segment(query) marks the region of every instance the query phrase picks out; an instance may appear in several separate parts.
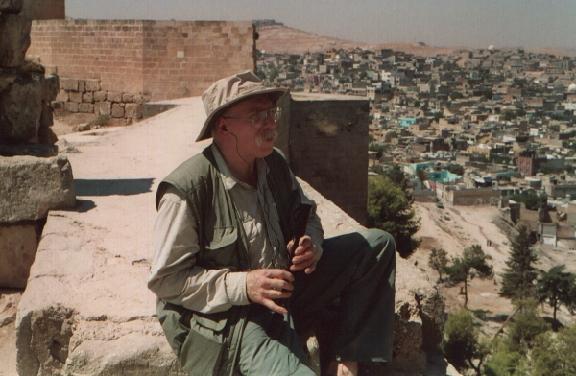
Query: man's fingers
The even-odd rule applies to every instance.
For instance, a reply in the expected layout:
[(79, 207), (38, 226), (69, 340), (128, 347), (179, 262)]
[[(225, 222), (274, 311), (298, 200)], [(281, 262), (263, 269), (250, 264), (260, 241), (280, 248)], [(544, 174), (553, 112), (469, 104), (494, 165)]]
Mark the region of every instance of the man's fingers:
[(264, 298), (262, 301), (262, 305), (275, 312), (283, 315), (287, 313), (287, 310), (283, 307), (280, 306), (273, 301), (273, 300)]
[(306, 262), (310, 260), (313, 260), (315, 256), (313, 252), (312, 251), (308, 251), (308, 252), (303, 253), (292, 258), (292, 263), (294, 264), (298, 264)]
[(318, 264), (314, 263), (313, 265), (305, 269), (304, 272), (307, 274), (309, 274), (315, 271), (316, 269), (316, 265)]
[(292, 283), (281, 279), (269, 279), (261, 286), (266, 289), (281, 291), (284, 290), (288, 291), (292, 291), (294, 288)]
[(284, 291), (271, 289), (269, 290), (265, 290), (262, 294), (264, 297), (272, 299), (281, 299), (290, 298), (293, 292), (289, 291)]
[(268, 272), (267, 276), (270, 278), (274, 278), (283, 280), (291, 282), (294, 282), (294, 276), (289, 271), (280, 269), (269, 269)]

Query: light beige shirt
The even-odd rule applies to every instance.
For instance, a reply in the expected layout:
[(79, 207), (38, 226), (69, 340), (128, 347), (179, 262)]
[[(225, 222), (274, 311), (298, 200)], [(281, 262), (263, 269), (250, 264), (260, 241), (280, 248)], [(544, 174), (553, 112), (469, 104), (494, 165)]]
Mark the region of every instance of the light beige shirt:
[[(206, 270), (196, 265), (196, 256), (200, 249), (195, 219), (182, 194), (170, 186), (160, 201), (154, 229), (154, 239), (155, 254), (148, 283), (149, 288), (156, 293), (159, 298), (198, 312), (213, 313), (228, 310), (234, 305), (245, 305), (250, 303), (246, 291), (246, 272), (232, 272), (227, 269), (217, 270)], [(264, 159), (257, 160), (257, 186), (253, 187), (235, 178), (230, 172), (223, 157), (213, 143), (211, 147), (218, 167), (222, 174), (225, 187), (229, 192), (239, 214), (249, 246), (248, 252), (251, 269), (277, 268), (286, 269), (288, 265), (288, 257), (286, 241), (283, 237), (275, 202), (267, 184), (268, 167)], [(309, 220), (306, 232), (311, 237), (319, 252), (322, 253), (323, 229), (318, 217), (314, 211)], [(296, 179), (292, 176), (293, 187), (299, 190), (305, 202), (313, 203), (303, 193)]]

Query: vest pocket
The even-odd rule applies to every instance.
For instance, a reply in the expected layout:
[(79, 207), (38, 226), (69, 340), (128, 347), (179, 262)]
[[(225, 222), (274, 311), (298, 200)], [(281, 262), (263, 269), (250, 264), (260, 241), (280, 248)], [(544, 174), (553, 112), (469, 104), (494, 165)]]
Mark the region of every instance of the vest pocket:
[(210, 317), (193, 313), (190, 322), (190, 331), (180, 349), (179, 355), (179, 359), (183, 369), (193, 375), (214, 375), (218, 373), (218, 369), (221, 364), (224, 346), (227, 334), (227, 313), (210, 315)]
[(227, 268), (233, 270), (238, 269), (238, 255), (236, 249), (236, 245), (238, 237), (238, 230), (233, 226), (227, 227), (216, 227), (213, 229), (213, 233), (205, 238), (210, 239), (205, 246), (203, 251), (198, 256), (198, 265), (199, 265), (206, 269), (218, 269)]

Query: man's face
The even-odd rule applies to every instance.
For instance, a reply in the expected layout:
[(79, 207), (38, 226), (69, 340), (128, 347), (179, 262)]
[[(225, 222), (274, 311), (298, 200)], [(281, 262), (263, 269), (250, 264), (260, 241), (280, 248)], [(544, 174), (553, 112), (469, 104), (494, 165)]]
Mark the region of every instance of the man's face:
[(246, 99), (228, 108), (222, 116), (222, 120), (231, 136), (236, 138), (237, 146), (239, 153), (248, 157), (262, 158), (268, 155), (272, 152), (277, 136), (277, 125), (273, 113), (276, 107), (274, 102), (268, 96), (262, 95)]

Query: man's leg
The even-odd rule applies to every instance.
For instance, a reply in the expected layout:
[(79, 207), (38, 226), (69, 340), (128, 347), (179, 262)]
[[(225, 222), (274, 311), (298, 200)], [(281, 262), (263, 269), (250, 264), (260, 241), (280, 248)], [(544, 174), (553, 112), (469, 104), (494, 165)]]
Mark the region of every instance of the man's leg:
[(240, 374), (254, 376), (262, 375), (271, 376), (287, 376), (291, 375), (304, 376), (314, 376), (315, 374), (306, 364), (306, 358), (301, 344), (294, 330), (281, 315), (273, 313), (264, 307), (253, 306), (250, 313), (249, 318), (243, 333), (239, 355), (238, 367)]
[(333, 339), (331, 349), (337, 361), (374, 362), (388, 362), (392, 361), (393, 328), (395, 301), (395, 244), (391, 235), (381, 230), (371, 229), (356, 233), (352, 233), (325, 240), (323, 244), (324, 253), (315, 271), (309, 275), (297, 273), (295, 290), (292, 300), (292, 307), (297, 325), (308, 320), (312, 317), (317, 317), (324, 307), (339, 299), (339, 307), (337, 317), (337, 326), (331, 329), (330, 334)]

